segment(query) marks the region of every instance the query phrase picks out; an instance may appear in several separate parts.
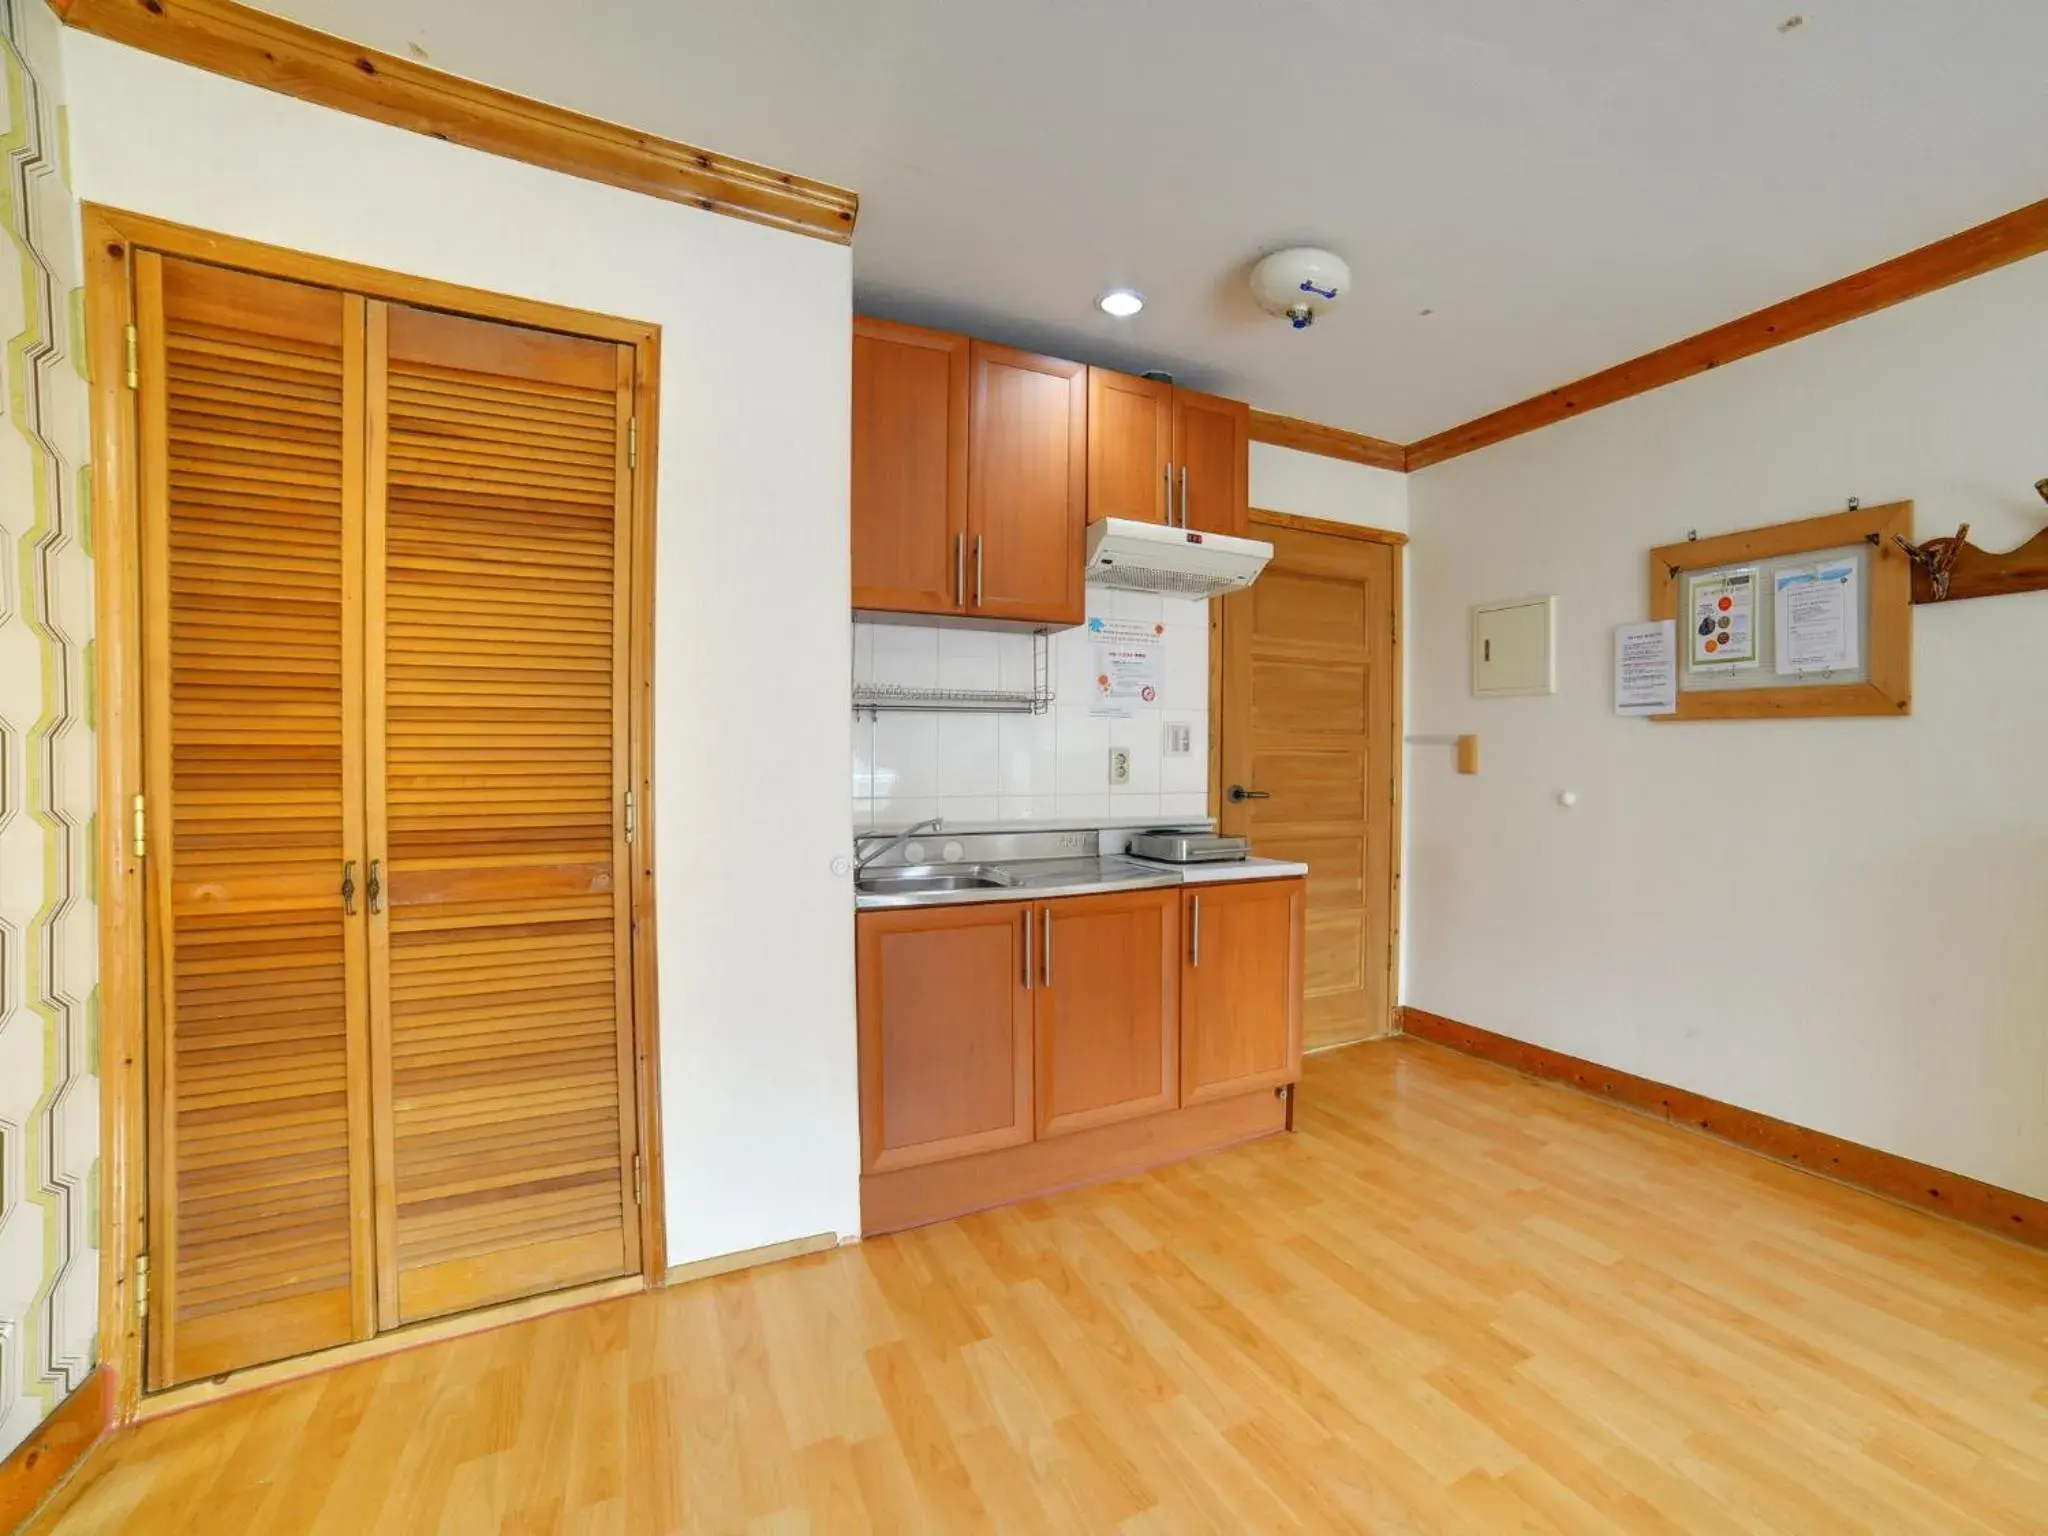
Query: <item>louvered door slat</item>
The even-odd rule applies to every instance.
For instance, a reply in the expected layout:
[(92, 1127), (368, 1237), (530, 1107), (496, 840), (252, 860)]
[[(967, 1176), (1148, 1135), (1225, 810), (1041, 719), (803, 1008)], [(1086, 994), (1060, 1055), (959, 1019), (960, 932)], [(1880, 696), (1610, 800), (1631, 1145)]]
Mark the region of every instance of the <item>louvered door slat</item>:
[(631, 404), (630, 352), (611, 345), (392, 306), (370, 309), (370, 401), (368, 812), (372, 846), (384, 850), (385, 909), (373, 918), (380, 1316), (386, 1325), (627, 1271), (639, 1262), (631, 1167), (634, 1144), (622, 795), (625, 769), (625, 427)]
[(342, 864), (362, 842), (359, 760), (349, 752), (347, 717), (360, 711), (363, 304), (341, 294), (143, 253), (137, 258), (148, 792), (155, 830), (149, 850), (152, 1308), (148, 1378), (159, 1387), (364, 1336), (374, 1326), (370, 1306), (366, 936), (341, 903)]

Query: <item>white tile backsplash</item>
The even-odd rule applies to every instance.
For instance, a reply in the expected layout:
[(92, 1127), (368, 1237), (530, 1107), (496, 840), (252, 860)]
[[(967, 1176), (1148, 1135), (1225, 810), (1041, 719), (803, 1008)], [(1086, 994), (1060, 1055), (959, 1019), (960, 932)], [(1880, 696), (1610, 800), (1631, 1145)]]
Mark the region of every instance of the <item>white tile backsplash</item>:
[[(1094, 693), (1094, 652), (1084, 627), (1049, 636), (1049, 669), (1057, 700), (1046, 715), (881, 713), (875, 721), (855, 719), (852, 784), (855, 827), (893, 827), (938, 814), (954, 821), (1081, 819), (1139, 816), (1186, 820), (1207, 815), (1208, 603), (1090, 588), (1089, 615), (1159, 622), (1166, 626), (1161, 702), (1135, 707), (1130, 718), (1097, 717), (1087, 712)], [(915, 687), (1028, 688), (1034, 680), (1031, 635), (891, 624), (855, 624), (855, 678)], [(1191, 751), (1184, 759), (1164, 756), (1164, 725), (1170, 719), (1190, 726)], [(1132, 778), (1126, 786), (1109, 785), (1109, 748), (1113, 742), (1131, 750)]]

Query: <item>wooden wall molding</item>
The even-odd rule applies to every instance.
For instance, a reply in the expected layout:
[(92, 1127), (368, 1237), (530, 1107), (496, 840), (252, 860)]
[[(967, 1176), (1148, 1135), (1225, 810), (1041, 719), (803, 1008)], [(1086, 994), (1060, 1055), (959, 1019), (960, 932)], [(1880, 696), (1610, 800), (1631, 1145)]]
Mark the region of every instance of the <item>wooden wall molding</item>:
[(855, 193), (536, 101), (348, 42), (229, 0), (50, 0), (67, 25), (210, 72), (425, 135), (697, 208), (839, 243), (852, 241), (859, 201)]
[(1396, 546), (1405, 546), (1409, 541), (1408, 535), (1403, 532), (1253, 507), (1248, 516), (1252, 525), (1281, 528), (1354, 540)]
[(2048, 250), (2048, 198), (1830, 283), (1406, 446), (1406, 469), (1421, 469), (1802, 338)]
[(111, 1376), (103, 1365), (95, 1369), (0, 1465), (0, 1531), (13, 1531), (26, 1522), (88, 1454), (110, 1426), (112, 1413)]
[(1399, 472), (1407, 468), (1404, 448), (1400, 444), (1297, 418), (1255, 410), (1250, 413), (1250, 438), (1254, 442), (1279, 446)]
[(1400, 1009), (1402, 1032), (1701, 1131), (1742, 1148), (1899, 1202), (1943, 1215), (2038, 1248), (2048, 1249), (2048, 1202), (1677, 1088), (1504, 1036), (1416, 1008)]

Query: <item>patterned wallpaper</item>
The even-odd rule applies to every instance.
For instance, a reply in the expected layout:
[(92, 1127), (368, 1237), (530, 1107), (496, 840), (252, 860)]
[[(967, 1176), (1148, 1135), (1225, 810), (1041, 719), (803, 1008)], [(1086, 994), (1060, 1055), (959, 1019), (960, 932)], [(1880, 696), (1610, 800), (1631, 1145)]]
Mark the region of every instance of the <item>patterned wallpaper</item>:
[(79, 209), (64, 164), (57, 19), (42, 0), (0, 0), (0, 167), (0, 339), (4, 339), (5, 396), (0, 401), (0, 1456), (7, 1455), (88, 1375), (96, 1355), (98, 1147), (96, 932), (92, 843), (96, 785), (92, 680), (93, 593), (88, 469), (89, 411), (83, 368)]

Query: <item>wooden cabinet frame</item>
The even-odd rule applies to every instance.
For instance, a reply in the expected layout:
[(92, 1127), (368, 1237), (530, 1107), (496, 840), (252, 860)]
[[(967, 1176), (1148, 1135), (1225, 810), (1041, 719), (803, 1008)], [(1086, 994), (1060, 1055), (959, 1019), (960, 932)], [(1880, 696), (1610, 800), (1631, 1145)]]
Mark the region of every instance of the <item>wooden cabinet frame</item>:
[[(96, 856), (100, 905), (101, 1206), (99, 1335), (103, 1362), (114, 1373), (116, 1420), (132, 1420), (141, 1401), (143, 1329), (136, 1264), (146, 1251), (145, 945), (144, 860), (135, 856), (134, 798), (144, 792), (141, 602), (137, 397), (129, 386), (128, 328), (135, 322), (135, 268), (138, 252), (155, 252), (421, 307), (591, 337), (632, 349), (634, 396), (631, 430), (637, 445), (629, 535), (634, 566), (625, 617), (629, 638), (629, 780), (636, 816), (631, 849), (634, 1115), (644, 1174), (639, 1217), (641, 1275), (563, 1295), (587, 1301), (592, 1289), (633, 1289), (660, 1281), (666, 1266), (660, 1126), (655, 934), (652, 696), (655, 506), (660, 339), (658, 326), (360, 266), (88, 204), (84, 212), (98, 663), (99, 803)], [(309, 1357), (312, 1369), (416, 1339), (416, 1331)], [(505, 1317), (547, 1309), (548, 1297), (505, 1308)], [(178, 1394), (218, 1395), (222, 1387), (202, 1382)], [(279, 1367), (255, 1367), (245, 1375), (276, 1374)]]

